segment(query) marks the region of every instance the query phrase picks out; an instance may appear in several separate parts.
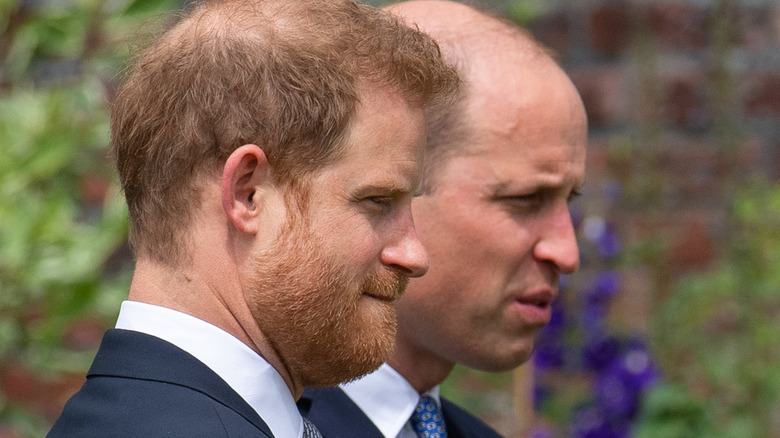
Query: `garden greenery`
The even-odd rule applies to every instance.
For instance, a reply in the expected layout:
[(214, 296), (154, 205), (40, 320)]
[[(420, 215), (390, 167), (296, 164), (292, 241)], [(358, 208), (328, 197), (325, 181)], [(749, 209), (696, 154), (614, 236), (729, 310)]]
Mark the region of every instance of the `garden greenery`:
[[(70, 374), (82, 376), (95, 354), (68, 337), (73, 326), (86, 320), (103, 327), (113, 324), (122, 297), (126, 295), (130, 258), (126, 247), (127, 223), (125, 207), (106, 156), (108, 144), (108, 107), (116, 78), (128, 53), (125, 36), (134, 32), (140, 22), (172, 7), (172, 0), (64, 0), (53, 2), (0, 0), (0, 378), (4, 379), (0, 397), (0, 434), (9, 429), (22, 436), (43, 436), (53, 418), (45, 418), (45, 410), (27, 399), (46, 398), (47, 394), (28, 394), (24, 404), (7, 393), (8, 375), (32, 375), (47, 382), (57, 382)], [(22, 388), (33, 393), (36, 388)]]
[(780, 281), (780, 186), (763, 183), (753, 183), (739, 191), (730, 215), (729, 243), (721, 260), (711, 269), (688, 277), (678, 285), (673, 295), (663, 305), (653, 321), (651, 337), (658, 360), (663, 366), (667, 379), (650, 393), (637, 434), (639, 438), (668, 437), (723, 437), (732, 438), (777, 436), (780, 426), (777, 414), (780, 409)]

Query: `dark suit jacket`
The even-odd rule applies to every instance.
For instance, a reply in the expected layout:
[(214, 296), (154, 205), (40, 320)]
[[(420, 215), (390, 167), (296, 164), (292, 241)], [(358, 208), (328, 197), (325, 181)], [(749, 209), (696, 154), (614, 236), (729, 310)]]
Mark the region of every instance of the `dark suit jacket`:
[(66, 405), (62, 414), (47, 437), (253, 437), (272, 438), (272, 433), (256, 412), (222, 379), (208, 367), (188, 353), (161, 339), (133, 331), (112, 329), (106, 333), (83, 387)]
[[(307, 388), (298, 403), (299, 411), (306, 417), (314, 423), (324, 438), (384, 438), (380, 432), (357, 405), (338, 387), (332, 388)], [(453, 403), (441, 397), (443, 415), (449, 438), (501, 438), (498, 433), (478, 419)]]

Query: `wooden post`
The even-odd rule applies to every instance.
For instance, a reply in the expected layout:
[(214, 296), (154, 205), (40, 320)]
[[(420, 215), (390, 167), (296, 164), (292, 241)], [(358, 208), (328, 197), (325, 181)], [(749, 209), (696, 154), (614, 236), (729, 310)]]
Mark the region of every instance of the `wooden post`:
[(534, 386), (533, 371), (533, 364), (529, 360), (527, 363), (517, 368), (513, 373), (513, 392), (515, 419), (515, 431), (511, 438), (526, 438), (529, 436), (534, 424), (535, 418), (533, 403), (533, 390)]

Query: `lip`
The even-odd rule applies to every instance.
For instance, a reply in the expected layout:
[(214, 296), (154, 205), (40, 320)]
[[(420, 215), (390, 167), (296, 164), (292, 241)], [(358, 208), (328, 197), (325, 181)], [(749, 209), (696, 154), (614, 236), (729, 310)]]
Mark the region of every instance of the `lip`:
[(542, 326), (546, 324), (550, 321), (552, 314), (552, 303), (556, 294), (552, 291), (547, 289), (524, 294), (516, 298), (512, 305), (520, 314), (524, 322), (531, 325)]
[(392, 303), (398, 298), (394, 296), (383, 296), (366, 293), (363, 293), (363, 296), (387, 303)]

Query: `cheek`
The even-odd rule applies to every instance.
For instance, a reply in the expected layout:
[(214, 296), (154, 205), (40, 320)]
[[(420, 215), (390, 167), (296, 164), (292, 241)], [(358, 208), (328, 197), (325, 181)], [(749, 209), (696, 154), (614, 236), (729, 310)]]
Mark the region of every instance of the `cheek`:
[(326, 251), (333, 257), (337, 258), (342, 262), (345, 267), (350, 267), (355, 270), (358, 275), (366, 274), (370, 272), (372, 267), (374, 267), (381, 251), (381, 245), (376, 233), (372, 228), (361, 225), (348, 222), (344, 222), (333, 229), (328, 230), (328, 238)]

